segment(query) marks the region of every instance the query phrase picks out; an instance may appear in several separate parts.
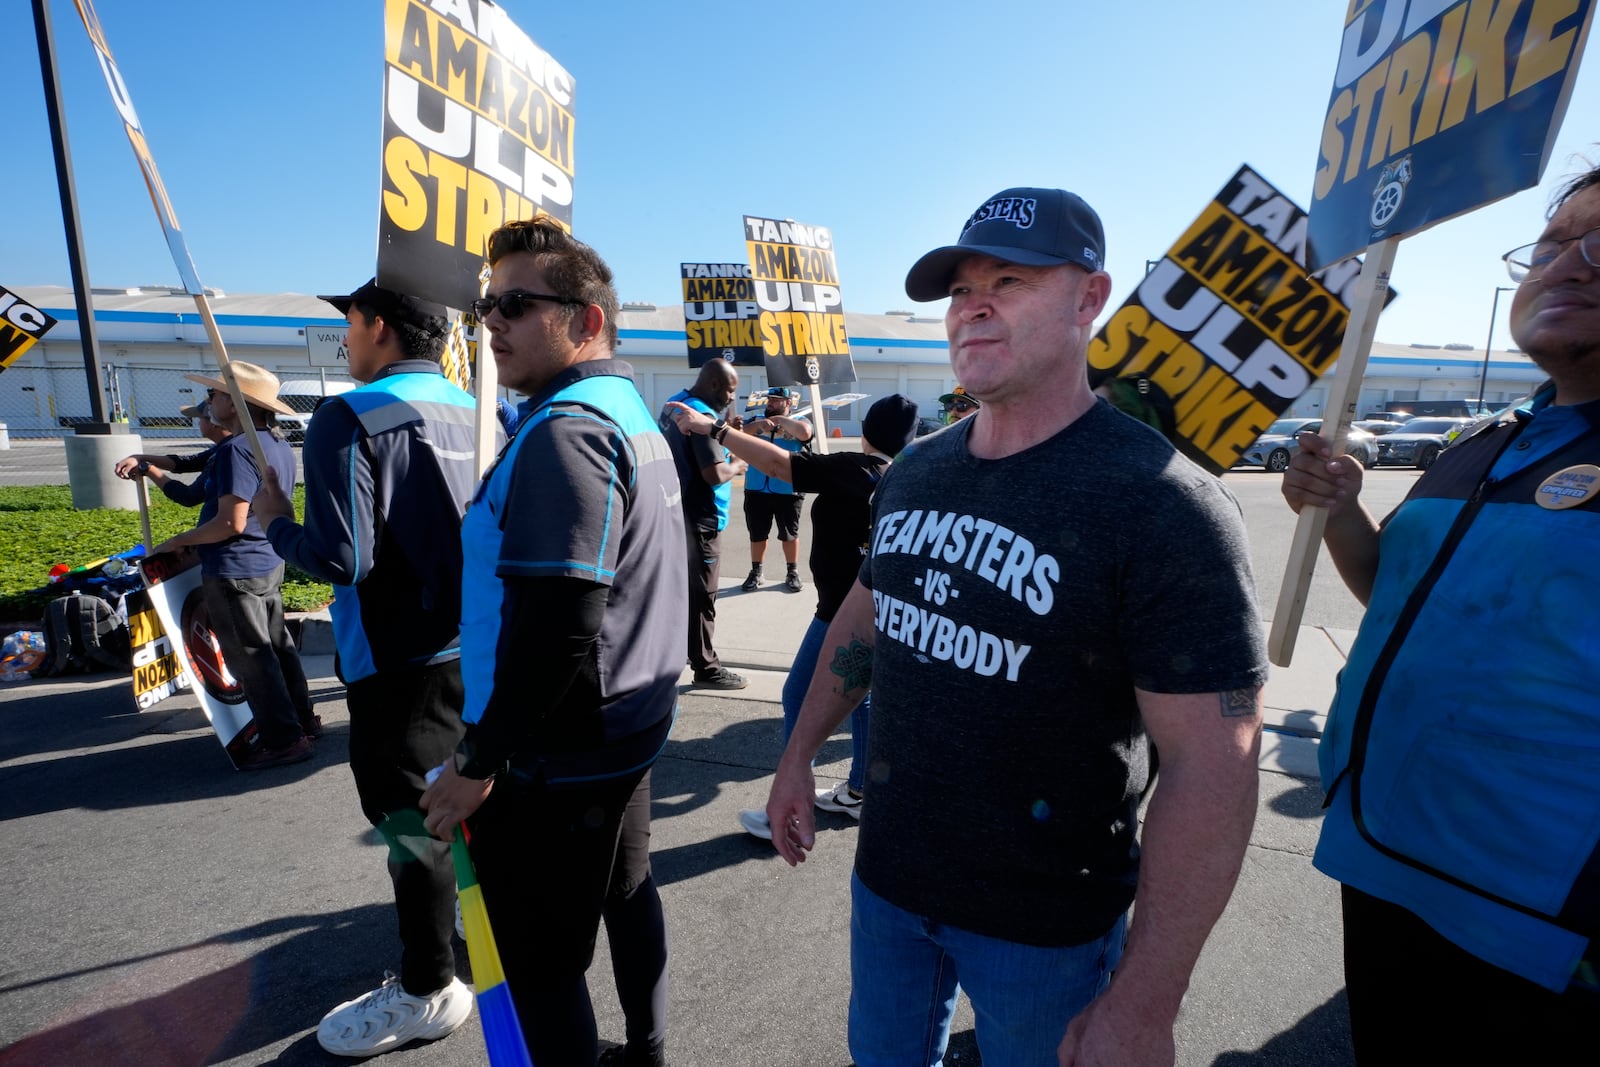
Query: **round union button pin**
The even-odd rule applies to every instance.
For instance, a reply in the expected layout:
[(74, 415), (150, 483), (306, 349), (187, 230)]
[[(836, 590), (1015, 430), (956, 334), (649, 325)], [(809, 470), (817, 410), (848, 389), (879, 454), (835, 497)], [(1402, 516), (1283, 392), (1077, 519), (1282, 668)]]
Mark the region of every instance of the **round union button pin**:
[(1600, 493), (1600, 466), (1585, 464), (1565, 468), (1553, 474), (1543, 481), (1536, 492), (1536, 501), (1540, 506), (1550, 510), (1562, 510), (1578, 506)]

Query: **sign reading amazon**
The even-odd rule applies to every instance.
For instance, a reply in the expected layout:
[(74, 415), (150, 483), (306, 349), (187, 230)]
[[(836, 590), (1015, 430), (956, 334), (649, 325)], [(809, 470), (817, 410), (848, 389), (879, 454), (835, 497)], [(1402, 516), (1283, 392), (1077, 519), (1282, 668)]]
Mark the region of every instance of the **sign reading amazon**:
[(1333, 263), (1385, 238), (1404, 236), (1539, 183), (1569, 98), (1593, 14), (1594, 0), (1350, 0), (1333, 88), (1324, 120), (1311, 209), (1309, 265), (1314, 269)]
[(548, 214), (570, 229), (573, 199), (575, 82), (564, 68), (540, 48), (493, 2), (425, 4), (422, 0), (385, 0), (386, 57), (378, 276), (381, 285), (460, 309), (478, 296), (488, 234), (506, 222)]
[(855, 382), (856, 375), (850, 354), (841, 291), (831, 234), (827, 228), (783, 220), (747, 216), (743, 217), (748, 257), (759, 316), (759, 333), (771, 385), (807, 385)]
[(1313, 276), (1306, 269), (1307, 215), (1249, 166), (1242, 166), (1092, 340), (1087, 353), (1092, 386), (1117, 377), (1141, 378), (1164, 411), (1170, 406), (1172, 424), (1162, 427), (1184, 453), (1214, 473), (1224, 473), (1252, 442), (1339, 357), (1361, 263), (1353, 257)]
[(711, 358), (719, 357), (737, 365), (763, 366), (766, 360), (760, 329), (760, 311), (750, 265), (734, 263), (681, 263), (681, 274), (689, 366), (698, 368)]

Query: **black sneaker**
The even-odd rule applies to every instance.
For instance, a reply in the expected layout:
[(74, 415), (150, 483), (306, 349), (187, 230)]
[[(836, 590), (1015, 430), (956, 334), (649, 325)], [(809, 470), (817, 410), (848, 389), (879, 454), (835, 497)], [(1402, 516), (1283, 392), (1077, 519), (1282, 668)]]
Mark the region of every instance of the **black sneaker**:
[(748, 681), (744, 676), (720, 666), (708, 670), (695, 672), (693, 684), (698, 687), (727, 690), (738, 690), (748, 687)]
[(785, 579), (784, 586), (788, 591), (797, 593), (801, 591), (803, 584), (797, 570), (789, 570)]
[(642, 1050), (636, 1046), (615, 1045), (602, 1051), (597, 1062), (597, 1067), (667, 1067), (664, 1049), (650, 1050)]
[(258, 770), (287, 765), (310, 759), (314, 756), (315, 750), (310, 739), (303, 736), (288, 745), (275, 749), (259, 747), (239, 762), (238, 766), (239, 770)]
[(744, 592), (751, 592), (755, 591), (759, 588), (763, 572), (761, 566), (754, 566), (741, 587)]

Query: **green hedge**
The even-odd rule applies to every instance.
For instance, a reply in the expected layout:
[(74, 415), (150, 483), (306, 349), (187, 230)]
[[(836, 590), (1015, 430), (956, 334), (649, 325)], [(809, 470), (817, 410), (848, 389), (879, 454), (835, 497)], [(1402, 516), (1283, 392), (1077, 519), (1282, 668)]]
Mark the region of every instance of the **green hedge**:
[[(27, 592), (46, 585), (51, 567), (61, 562), (75, 567), (132, 548), (142, 542), (138, 513), (115, 509), (73, 510), (69, 486), (0, 486), (0, 621), (25, 622), (40, 620), (50, 595), (34, 595)], [(282, 589), (286, 611), (316, 610), (332, 600), (332, 587), (290, 566)], [(151, 501), (151, 534), (158, 543), (194, 525), (198, 509), (180, 507), (154, 491)], [(295, 487), (296, 513), (303, 513), (303, 487)]]

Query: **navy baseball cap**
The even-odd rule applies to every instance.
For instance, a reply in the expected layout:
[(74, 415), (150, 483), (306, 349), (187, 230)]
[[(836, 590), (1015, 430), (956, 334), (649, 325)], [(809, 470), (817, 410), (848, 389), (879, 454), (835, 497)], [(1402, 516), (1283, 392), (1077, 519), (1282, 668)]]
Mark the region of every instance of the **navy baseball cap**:
[(347, 315), (351, 307), (358, 304), (369, 308), (378, 315), (394, 323), (408, 323), (436, 336), (444, 336), (449, 330), (448, 312), (443, 306), (378, 286), (375, 277), (348, 295), (321, 295), (317, 298), (331, 304), (343, 315)]
[(956, 244), (935, 249), (919, 259), (907, 275), (905, 286), (910, 299), (926, 302), (946, 298), (951, 277), (961, 260), (973, 255), (987, 255), (1006, 262), (1045, 267), (1072, 263), (1091, 271), (1104, 270), (1104, 230), (1098, 215), (1081, 197), (1061, 189), (1011, 188), (994, 195), (978, 208), (965, 223)]

